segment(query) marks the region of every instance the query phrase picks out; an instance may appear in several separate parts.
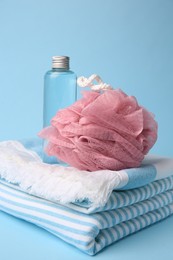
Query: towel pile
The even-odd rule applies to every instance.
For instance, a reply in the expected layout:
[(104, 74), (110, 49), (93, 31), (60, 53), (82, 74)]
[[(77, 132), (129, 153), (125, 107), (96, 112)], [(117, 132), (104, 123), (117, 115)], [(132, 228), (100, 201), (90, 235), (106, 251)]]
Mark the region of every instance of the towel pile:
[(16, 141), (5, 141), (0, 143), (0, 209), (14, 216), (25, 220), (35, 224), (47, 230), (67, 242), (73, 245), (89, 255), (94, 255), (105, 247), (126, 236), (144, 228), (165, 218), (173, 213), (173, 159), (150, 155), (146, 156), (140, 167), (116, 171), (102, 170), (94, 172), (89, 172), (77, 170), (75, 168), (44, 164), (39, 156), (41, 149), (40, 143), (30, 140), (24, 143), (24, 145)]

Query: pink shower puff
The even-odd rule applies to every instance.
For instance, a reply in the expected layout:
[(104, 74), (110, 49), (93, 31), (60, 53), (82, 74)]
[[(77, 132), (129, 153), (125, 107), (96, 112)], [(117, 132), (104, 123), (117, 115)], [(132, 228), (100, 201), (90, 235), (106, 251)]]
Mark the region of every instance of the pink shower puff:
[(94, 171), (103, 169), (116, 170), (140, 166), (142, 160), (157, 140), (157, 125), (153, 115), (144, 108), (139, 105), (135, 97), (126, 95), (122, 90), (108, 90), (102, 93), (87, 91), (83, 93), (83, 98), (66, 108), (61, 110), (55, 115), (51, 121), (51, 126), (44, 129), (39, 133), (39, 136), (48, 140), (48, 144), (46, 148), (46, 153), (51, 156), (55, 156), (70, 165), (82, 170)]

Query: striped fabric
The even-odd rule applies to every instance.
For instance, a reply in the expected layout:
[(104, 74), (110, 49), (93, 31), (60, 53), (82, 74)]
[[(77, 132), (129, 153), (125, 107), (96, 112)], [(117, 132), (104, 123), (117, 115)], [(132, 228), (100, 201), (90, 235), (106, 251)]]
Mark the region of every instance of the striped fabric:
[[(70, 200), (66, 205), (58, 204), (58, 200), (53, 200), (49, 197), (44, 196), (44, 189), (39, 193), (33, 193), (29, 181), (26, 186), (27, 177), (36, 183), (36, 179), (37, 169), (41, 169), (40, 172), (45, 171), (45, 167), (39, 158), (20, 145), (18, 150), (18, 145), (13, 141), (6, 144), (8, 146), (12, 145), (12, 149), (4, 158), (5, 149), (3, 150), (4, 144), (0, 143), (0, 210), (19, 218), (32, 223), (48, 231), (68, 243), (76, 247), (87, 254), (94, 255), (105, 247), (123, 238), (157, 222), (173, 214), (173, 159), (156, 157), (151, 156), (145, 160), (140, 168), (123, 170), (118, 172), (102, 172), (96, 180), (103, 177), (101, 188), (97, 193), (97, 197), (105, 196), (106, 197), (104, 205), (100, 204), (94, 204), (87, 196), (83, 196), (83, 184), (82, 187), (82, 196), (80, 199)], [(23, 142), (27, 147), (41, 155), (41, 144), (36, 140), (31, 139)], [(111, 191), (107, 197), (103, 191), (103, 185), (111, 186)], [(117, 187), (109, 185), (115, 174), (120, 182), (116, 182)], [(83, 172), (84, 182), (93, 183), (94, 176), (99, 172), (94, 172), (91, 179), (86, 179)], [(88, 186), (89, 191), (92, 186), (95, 192), (98, 183), (94, 182), (94, 185)], [(20, 171), (22, 167), (26, 167), (27, 173), (24, 177), (24, 171)], [(75, 192), (80, 193), (75, 185)], [(28, 165), (33, 166), (29, 172)], [(15, 159), (15, 153), (19, 154)], [(48, 172), (49, 177), (52, 172)], [(68, 174), (74, 174), (69, 171)], [(60, 184), (59, 188), (63, 187)]]
[(94, 255), (105, 247), (126, 236), (144, 228), (165, 218), (173, 213), (173, 178), (170, 177), (159, 181), (156, 181), (142, 188), (129, 191), (113, 192), (106, 206), (106, 207), (98, 209), (99, 212), (88, 214), (80, 212), (82, 207), (78, 205), (71, 205), (71, 208), (44, 200), (28, 194), (21, 191), (14, 185), (9, 184), (1, 180), (0, 185), (0, 209), (5, 212), (14, 216), (35, 224), (47, 230), (58, 237), (71, 244), (90, 255)]
[(168, 190), (173, 189), (173, 176), (170, 176), (170, 177), (156, 181), (142, 187), (130, 190), (122, 191), (113, 191), (108, 201), (105, 205), (104, 207), (94, 208), (96, 207), (89, 207), (88, 203), (87, 205), (86, 203), (86, 207), (83, 207), (83, 203), (77, 203), (68, 205), (68, 207), (72, 208), (78, 211), (88, 214), (95, 212), (99, 212), (106, 211), (114, 209), (116, 209), (135, 204), (135, 203), (143, 201), (151, 198), (158, 194), (162, 193)]

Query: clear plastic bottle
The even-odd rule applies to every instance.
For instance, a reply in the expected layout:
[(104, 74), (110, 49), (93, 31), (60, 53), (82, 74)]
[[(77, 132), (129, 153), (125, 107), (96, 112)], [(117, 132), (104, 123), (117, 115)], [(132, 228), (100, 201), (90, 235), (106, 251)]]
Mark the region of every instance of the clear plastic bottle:
[[(76, 75), (73, 71), (69, 70), (69, 57), (65, 56), (53, 56), (52, 59), (52, 70), (48, 71), (45, 75), (44, 80), (44, 98), (43, 121), (43, 127), (46, 127), (50, 125), (50, 122), (52, 118), (58, 111), (58, 110), (66, 107), (72, 104), (76, 101), (77, 97)], [(45, 154), (44, 153), (43, 158), (44, 162), (51, 163), (58, 163), (59, 161), (54, 157), (49, 157)], [(45, 141), (44, 143), (44, 147), (46, 145)]]

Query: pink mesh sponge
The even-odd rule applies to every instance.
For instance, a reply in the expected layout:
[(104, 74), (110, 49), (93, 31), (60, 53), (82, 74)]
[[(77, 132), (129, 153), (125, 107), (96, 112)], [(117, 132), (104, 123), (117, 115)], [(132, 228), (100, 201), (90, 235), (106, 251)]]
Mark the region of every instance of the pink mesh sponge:
[(51, 156), (55, 156), (70, 165), (82, 170), (94, 171), (102, 169), (119, 170), (125, 168), (138, 167), (145, 156), (156, 141), (157, 137), (157, 125), (153, 115), (144, 108), (139, 105), (135, 97), (126, 95), (122, 90), (107, 90), (102, 93), (87, 91), (83, 93), (83, 98), (67, 108), (61, 110), (55, 115), (51, 121), (51, 126), (44, 129), (39, 133), (39, 136), (48, 140), (48, 144), (46, 148), (46, 153)]

